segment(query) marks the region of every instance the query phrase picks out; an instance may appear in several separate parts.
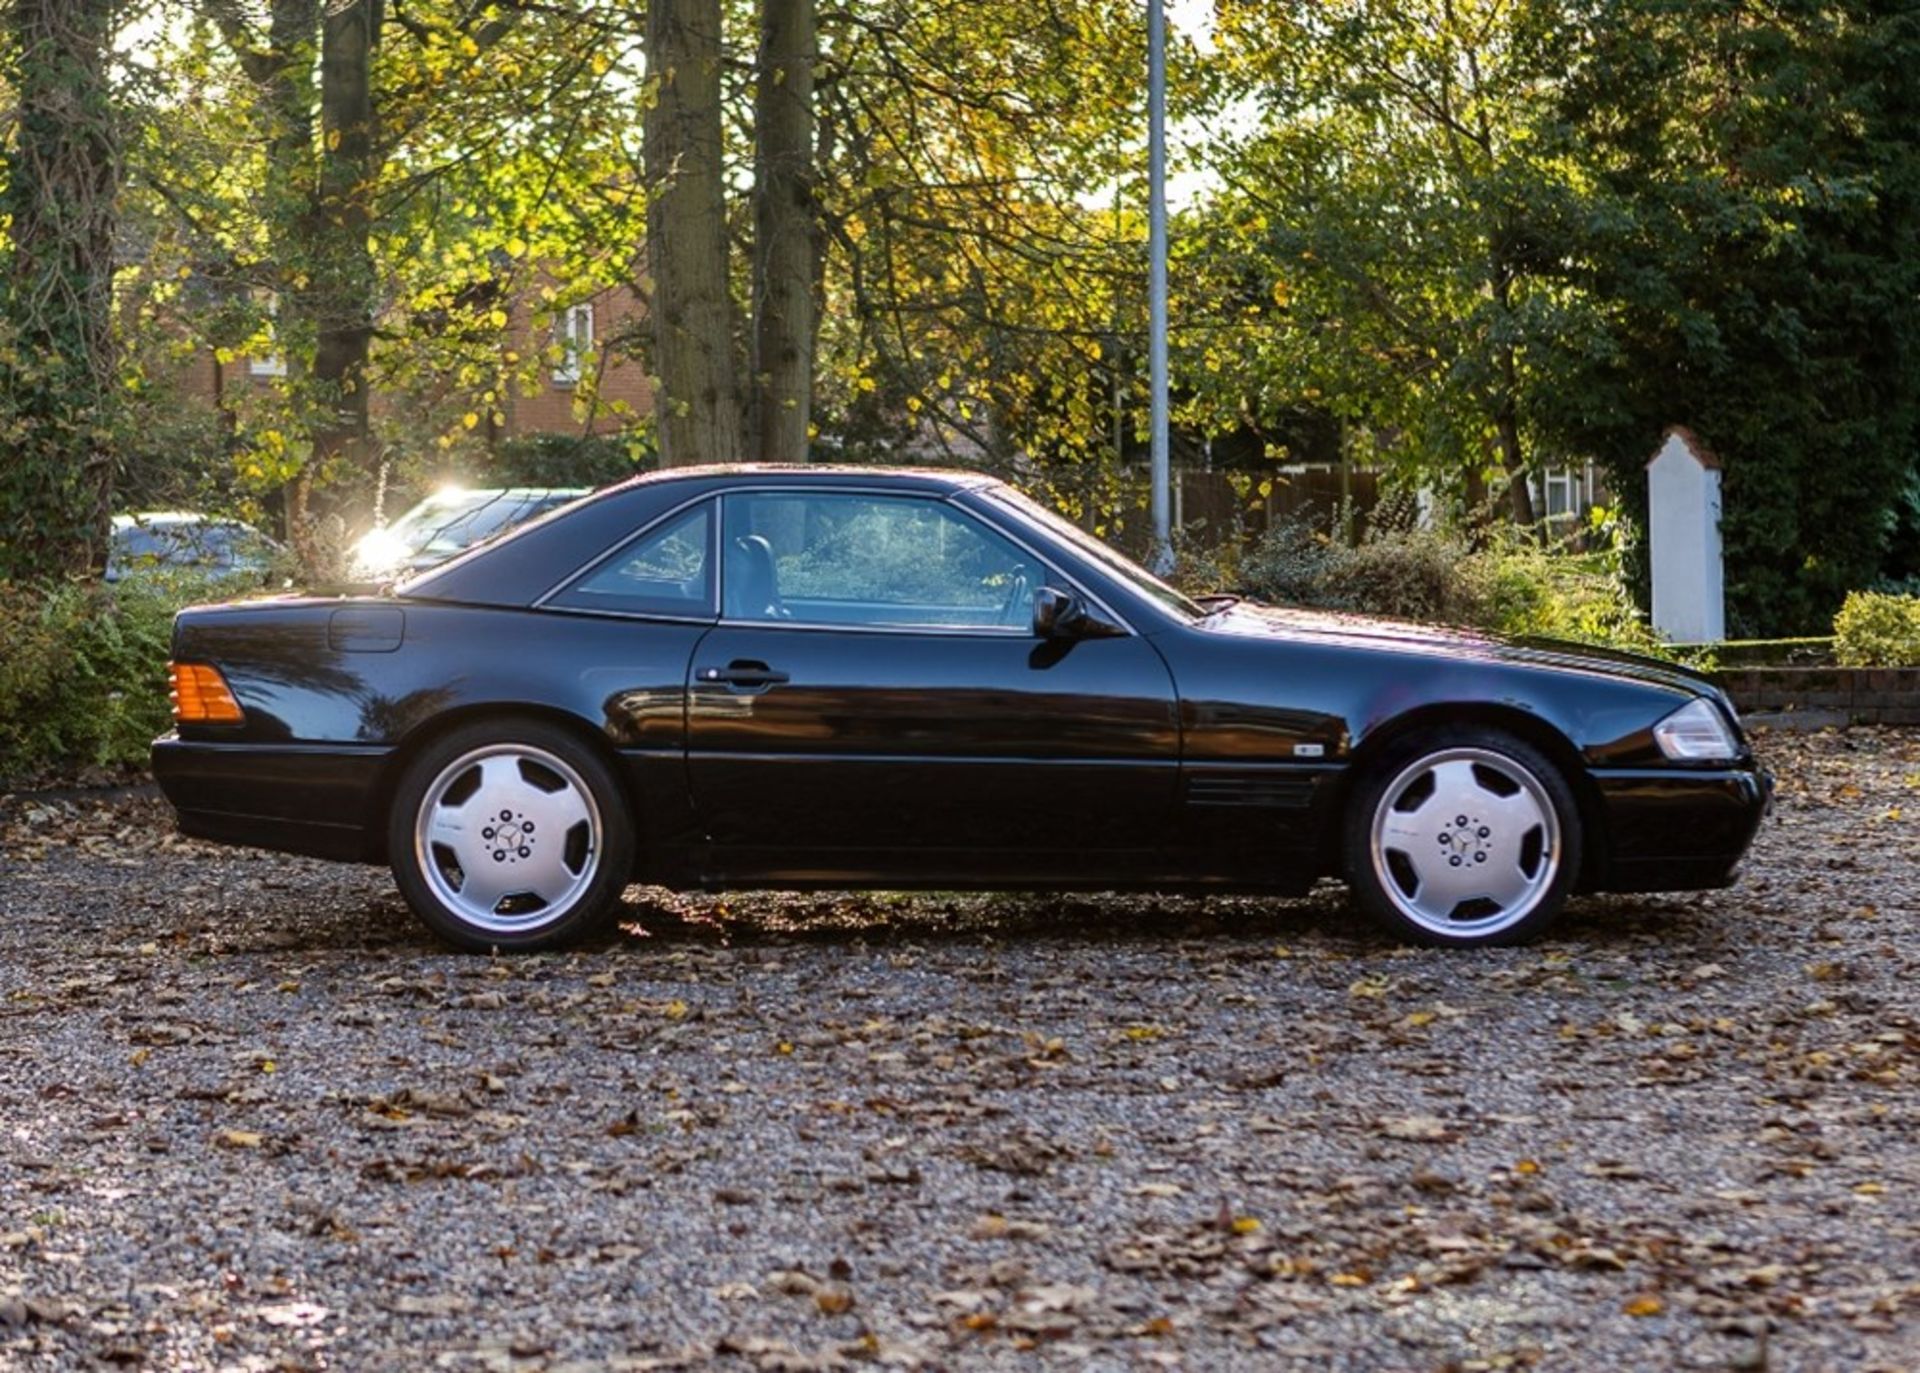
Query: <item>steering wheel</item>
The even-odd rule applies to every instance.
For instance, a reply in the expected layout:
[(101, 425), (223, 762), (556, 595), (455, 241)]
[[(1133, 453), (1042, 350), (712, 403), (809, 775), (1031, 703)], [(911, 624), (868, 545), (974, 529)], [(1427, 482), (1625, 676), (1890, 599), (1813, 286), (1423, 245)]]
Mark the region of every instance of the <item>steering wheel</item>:
[(1009, 593), (1000, 610), (999, 623), (1008, 626), (1018, 626), (1026, 622), (1031, 616), (1030, 597), (1030, 583), (1025, 564), (1017, 564), (1012, 572)]

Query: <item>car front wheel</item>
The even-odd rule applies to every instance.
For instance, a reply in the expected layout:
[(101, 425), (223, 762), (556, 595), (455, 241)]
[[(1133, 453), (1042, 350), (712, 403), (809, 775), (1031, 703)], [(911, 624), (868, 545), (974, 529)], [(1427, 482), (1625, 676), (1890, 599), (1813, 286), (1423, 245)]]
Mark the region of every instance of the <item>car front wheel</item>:
[(615, 908), (630, 873), (633, 854), (632, 825), (613, 772), (596, 751), (563, 729), (539, 721), (480, 722), (456, 730), (427, 747), (406, 769), (398, 787), (389, 824), (389, 854), (397, 885), (413, 910), (444, 939), (467, 950), (533, 950), (565, 944), (602, 925)]
[(1419, 734), (1389, 749), (1358, 787), (1347, 821), (1346, 850), (1349, 882), (1360, 905), (1398, 936), (1434, 946), (1471, 947), (1520, 943), (1538, 934), (1559, 914), (1579, 870), (1581, 840), (1578, 810), (1564, 776), (1537, 748), (1494, 730), (1457, 729)]

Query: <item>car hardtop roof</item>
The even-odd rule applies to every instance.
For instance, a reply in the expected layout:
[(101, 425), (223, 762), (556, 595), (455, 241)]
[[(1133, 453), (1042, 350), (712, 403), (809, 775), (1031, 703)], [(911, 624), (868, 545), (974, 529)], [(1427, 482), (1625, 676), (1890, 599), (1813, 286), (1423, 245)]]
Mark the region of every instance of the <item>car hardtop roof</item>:
[(997, 484), (999, 480), (987, 474), (961, 469), (868, 466), (845, 464), (756, 463), (752, 464), (718, 464), (669, 468), (641, 474), (605, 489), (609, 492), (671, 482), (705, 482), (719, 489), (735, 485), (757, 484), (768, 479), (797, 479), (800, 483), (836, 486), (882, 483), (899, 485), (915, 491), (946, 494)]

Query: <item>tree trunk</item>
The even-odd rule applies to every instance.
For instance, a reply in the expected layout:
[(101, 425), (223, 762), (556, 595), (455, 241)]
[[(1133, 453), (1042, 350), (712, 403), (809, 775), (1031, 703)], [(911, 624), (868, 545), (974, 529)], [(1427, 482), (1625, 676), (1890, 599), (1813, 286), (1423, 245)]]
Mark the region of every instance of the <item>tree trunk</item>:
[(322, 134), (318, 188), (310, 223), (309, 253), (313, 264), (312, 314), (314, 357), (311, 378), (311, 464), (320, 475), (337, 466), (371, 479), (374, 474), (369, 437), (369, 398), (366, 373), (375, 307), (376, 275), (367, 240), (373, 217), (371, 199), (376, 170), (374, 153), (375, 111), (372, 87), (372, 61), (380, 14), (375, 0), (337, 0), (326, 8), (322, 31), (320, 108)]
[[(317, 193), (313, 114), (315, 92), (313, 76), (321, 23), (321, 0), (272, 0), (265, 49), (257, 48), (237, 9), (216, 7), (211, 10), (250, 79), (259, 87), (267, 150), (262, 214), (269, 247), (271, 276), (267, 283), (273, 294), (275, 348), (286, 367), (286, 388), (291, 397), (303, 396), (311, 369), (313, 273), (303, 251)], [(282, 491), (284, 532), (302, 565), (312, 571), (321, 560), (314, 541), (310, 502), (313, 485), (312, 464), (304, 458)]]
[[(372, 478), (367, 369), (377, 291), (376, 271), (366, 242), (373, 218), (372, 192), (378, 170), (372, 61), (384, 10), (378, 0), (271, 0), (266, 45), (259, 48), (240, 8), (223, 0), (207, 0), (208, 9), (260, 92), (268, 151), (264, 213), (272, 261), (276, 346), (287, 367), (286, 390), (305, 449), (284, 490), (286, 535), (308, 573), (326, 574), (334, 552), (319, 535), (314, 496), (342, 471)], [(317, 142), (313, 117), (317, 103), (320, 124)]]
[(1503, 349), (1502, 360), (1505, 384), (1496, 409), (1496, 426), (1503, 467), (1508, 478), (1507, 499), (1511, 519), (1517, 525), (1532, 526), (1536, 519), (1519, 430), (1515, 392), (1517, 370), (1512, 347)]
[[(1527, 467), (1519, 430), (1518, 411), (1519, 380), (1517, 350), (1511, 342), (1498, 342), (1496, 346), (1500, 377), (1494, 400), (1494, 416), (1502, 466), (1508, 480), (1506, 495), (1510, 517), (1515, 524), (1525, 527), (1534, 525), (1536, 517), (1527, 478)], [(1490, 260), (1490, 280), (1503, 324), (1512, 320), (1514, 274), (1497, 246)]]
[(814, 206), (813, 76), (816, 40), (816, 0), (764, 0), (756, 77), (754, 198), (752, 402), (749, 438), (757, 461), (805, 461), (809, 451), (815, 322), (815, 265), (819, 257)]
[(115, 118), (107, 72), (114, 29), (112, 0), (15, 0), (7, 13), (8, 39), (16, 54), (14, 129), (5, 151), (5, 184), (0, 209), (9, 219), (0, 288), (0, 580), (85, 573), (104, 563), (113, 472), (111, 451), (116, 383), (112, 327), (113, 244), (119, 172)]
[(654, 104), (646, 111), (643, 139), (648, 189), (647, 228), (658, 433), (663, 465), (742, 461), (744, 453), (741, 401), (734, 353), (721, 120), (721, 21), (719, 0), (651, 0), (647, 22), (647, 67), (657, 85)]

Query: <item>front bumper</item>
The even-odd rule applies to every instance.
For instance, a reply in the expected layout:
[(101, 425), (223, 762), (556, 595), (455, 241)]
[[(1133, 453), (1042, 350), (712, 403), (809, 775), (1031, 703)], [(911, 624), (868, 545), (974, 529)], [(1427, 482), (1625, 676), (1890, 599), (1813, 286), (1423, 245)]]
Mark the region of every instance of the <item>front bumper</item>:
[(1773, 780), (1764, 770), (1751, 766), (1722, 769), (1636, 769), (1596, 770), (1591, 773), (1602, 806), (1605, 858), (1589, 870), (1594, 891), (1632, 892), (1704, 889), (1728, 886), (1771, 804)]
[(230, 743), (184, 740), (171, 733), (155, 741), (151, 751), (152, 770), (163, 793), (177, 811), (182, 833), (209, 840), (345, 861), (379, 861), (384, 847), (386, 771), (391, 749), (333, 745)]

